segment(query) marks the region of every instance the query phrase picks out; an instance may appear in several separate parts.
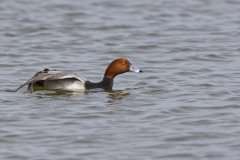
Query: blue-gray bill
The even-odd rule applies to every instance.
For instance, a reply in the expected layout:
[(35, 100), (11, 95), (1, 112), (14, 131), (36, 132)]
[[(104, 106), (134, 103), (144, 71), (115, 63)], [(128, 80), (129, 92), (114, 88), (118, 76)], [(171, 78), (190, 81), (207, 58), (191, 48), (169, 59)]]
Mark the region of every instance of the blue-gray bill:
[(143, 71), (131, 65), (129, 68), (129, 70), (130, 72), (143, 73)]

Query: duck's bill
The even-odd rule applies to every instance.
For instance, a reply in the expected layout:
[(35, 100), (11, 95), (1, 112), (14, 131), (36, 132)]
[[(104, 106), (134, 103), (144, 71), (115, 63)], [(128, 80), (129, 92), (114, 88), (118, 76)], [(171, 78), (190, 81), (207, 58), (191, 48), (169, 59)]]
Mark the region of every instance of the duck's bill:
[(142, 73), (143, 71), (139, 69), (134, 67), (134, 66), (131, 65), (129, 69), (130, 72)]

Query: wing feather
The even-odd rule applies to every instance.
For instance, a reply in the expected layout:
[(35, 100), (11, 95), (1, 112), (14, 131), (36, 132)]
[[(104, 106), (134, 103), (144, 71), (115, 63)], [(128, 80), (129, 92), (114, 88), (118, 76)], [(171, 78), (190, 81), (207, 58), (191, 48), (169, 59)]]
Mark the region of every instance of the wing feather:
[(73, 78), (78, 80), (82, 82), (86, 81), (82, 79), (76, 75), (71, 73), (63, 72), (55, 70), (51, 70), (45, 69), (45, 70), (37, 72), (33, 77), (23, 84), (18, 87), (15, 91), (17, 91), (23, 87), (27, 85), (31, 84), (38, 81), (45, 80), (56, 80), (65, 79), (69, 79)]

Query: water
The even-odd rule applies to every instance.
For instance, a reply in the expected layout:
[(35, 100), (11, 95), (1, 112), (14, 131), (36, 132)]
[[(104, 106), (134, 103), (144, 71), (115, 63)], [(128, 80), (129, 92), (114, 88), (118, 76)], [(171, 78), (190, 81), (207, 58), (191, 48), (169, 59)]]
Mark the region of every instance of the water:
[[(18, 0), (20, 1), (0, 1), (0, 146), (0, 159), (13, 160), (78, 159), (129, 160), (136, 159), (140, 160), (153, 159), (195, 160), (200, 159), (235, 160), (240, 158), (240, 85), (239, 81), (240, 41), (240, 2), (236, 0), (184, 0), (180, 1), (168, 0), (144, 0), (132, 1), (122, 0), (116, 1), (106, 0), (66, 1), (60, 0), (38, 1)], [(60, 70), (71, 71), (83, 76), (93, 81), (99, 81), (107, 65), (114, 59), (119, 57), (127, 57), (136, 66), (144, 70), (143, 74), (127, 73), (116, 78), (113, 92), (95, 91), (89, 91), (85, 93), (65, 94), (57, 94), (46, 92), (29, 93), (24, 89), (18, 92), (10, 92), (28, 79), (36, 72), (47, 67)]]

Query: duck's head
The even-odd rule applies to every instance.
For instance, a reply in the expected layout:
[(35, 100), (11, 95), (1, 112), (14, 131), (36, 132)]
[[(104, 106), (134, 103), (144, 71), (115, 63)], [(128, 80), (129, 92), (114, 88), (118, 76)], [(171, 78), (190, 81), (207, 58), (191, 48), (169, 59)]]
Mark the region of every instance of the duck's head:
[(109, 65), (106, 70), (104, 76), (104, 78), (114, 79), (114, 77), (120, 74), (127, 72), (136, 72), (138, 73), (143, 72), (143, 71), (139, 69), (134, 67), (129, 61), (130, 60), (128, 60), (124, 58), (120, 58), (113, 60)]

